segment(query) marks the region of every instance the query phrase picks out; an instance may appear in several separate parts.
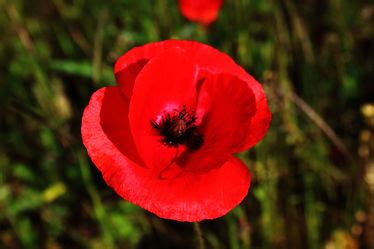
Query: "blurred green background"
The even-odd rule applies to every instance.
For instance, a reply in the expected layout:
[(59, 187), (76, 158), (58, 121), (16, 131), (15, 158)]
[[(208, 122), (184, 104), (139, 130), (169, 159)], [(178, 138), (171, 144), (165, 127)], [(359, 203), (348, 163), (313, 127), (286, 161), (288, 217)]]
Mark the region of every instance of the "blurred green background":
[(98, 88), (114, 84), (112, 68), (116, 59), (134, 46), (169, 38), (198, 40), (211, 45), (229, 54), (241, 65), (264, 85), (273, 114), (272, 126), (265, 139), (254, 148), (239, 155), (246, 163), (253, 174), (253, 182), (249, 194), (241, 205), (224, 217), (201, 223), (206, 248), (308, 248), (313, 249), (374, 248), (374, 75), (373, 68), (374, 48), (373, 44), (374, 3), (368, 0), (237, 0), (225, 1), (218, 20), (207, 29), (186, 20), (180, 15), (176, 0), (113, 0), (109, 1), (91, 0), (0, 0), (0, 248), (49, 248), (197, 248), (192, 224), (163, 220), (119, 198), (104, 182), (99, 172), (91, 163), (81, 142), (80, 125), (83, 110), (93, 92)]

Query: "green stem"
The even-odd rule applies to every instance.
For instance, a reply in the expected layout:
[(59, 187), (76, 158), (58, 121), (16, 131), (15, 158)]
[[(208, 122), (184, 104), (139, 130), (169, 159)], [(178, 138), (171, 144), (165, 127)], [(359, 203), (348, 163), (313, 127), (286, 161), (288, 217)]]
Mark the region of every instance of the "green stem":
[(195, 235), (198, 246), (199, 249), (205, 249), (204, 241), (203, 236), (202, 230), (199, 223), (197, 222), (195, 222), (193, 223), (194, 227)]

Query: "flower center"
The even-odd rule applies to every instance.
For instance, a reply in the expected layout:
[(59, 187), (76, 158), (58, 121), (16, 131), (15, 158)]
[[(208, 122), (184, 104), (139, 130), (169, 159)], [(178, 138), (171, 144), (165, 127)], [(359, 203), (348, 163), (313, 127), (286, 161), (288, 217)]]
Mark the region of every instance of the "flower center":
[(192, 112), (187, 110), (184, 105), (180, 110), (176, 109), (171, 112), (166, 113), (162, 116), (156, 120), (151, 120), (151, 126), (157, 131), (158, 135), (162, 137), (161, 142), (167, 146), (176, 147), (180, 145), (184, 145), (191, 151), (196, 151), (202, 146), (203, 140), (202, 136), (195, 124), (196, 118)]

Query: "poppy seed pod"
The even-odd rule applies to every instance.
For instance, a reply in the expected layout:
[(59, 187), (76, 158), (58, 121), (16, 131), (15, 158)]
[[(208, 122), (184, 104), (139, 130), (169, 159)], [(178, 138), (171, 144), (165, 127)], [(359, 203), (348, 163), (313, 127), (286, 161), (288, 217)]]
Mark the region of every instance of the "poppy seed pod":
[(120, 57), (116, 63), (114, 70), (117, 86), (101, 88), (93, 94), (90, 101), (83, 114), (81, 131), (84, 144), (92, 161), (101, 172), (106, 182), (110, 186), (123, 198), (163, 218), (189, 222), (216, 218), (222, 216), (240, 203), (247, 194), (251, 180), (250, 173), (245, 164), (233, 156), (233, 154), (250, 148), (260, 141), (268, 129), (271, 117), (263, 87), (228, 56), (209, 46), (198, 42), (190, 41), (167, 40), (148, 44), (134, 48)]

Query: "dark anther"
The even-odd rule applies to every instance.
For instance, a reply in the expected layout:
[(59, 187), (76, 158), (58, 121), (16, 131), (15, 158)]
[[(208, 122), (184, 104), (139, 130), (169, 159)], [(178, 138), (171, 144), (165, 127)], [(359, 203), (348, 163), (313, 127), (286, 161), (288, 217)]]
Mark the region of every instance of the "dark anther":
[(195, 124), (196, 118), (191, 111), (188, 111), (184, 105), (181, 110), (175, 110), (170, 113), (165, 113), (163, 117), (159, 121), (152, 120), (151, 125), (157, 132), (162, 138), (161, 141), (164, 144), (168, 146), (176, 147), (179, 145), (185, 145), (191, 151), (197, 150), (202, 146), (203, 140), (202, 136)]

